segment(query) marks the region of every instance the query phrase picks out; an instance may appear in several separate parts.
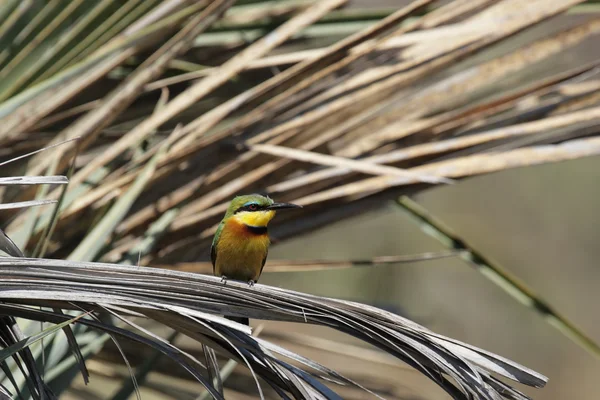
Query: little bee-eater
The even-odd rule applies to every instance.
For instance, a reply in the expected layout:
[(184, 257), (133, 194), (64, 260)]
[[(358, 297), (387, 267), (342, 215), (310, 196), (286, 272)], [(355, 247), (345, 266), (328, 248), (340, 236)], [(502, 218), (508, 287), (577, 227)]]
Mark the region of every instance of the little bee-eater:
[[(224, 282), (228, 279), (246, 281), (251, 287), (256, 282), (260, 276), (266, 260), (270, 241), (267, 230), (267, 225), (273, 218), (278, 210), (302, 207), (297, 205), (288, 203), (276, 203), (268, 197), (256, 194), (236, 196), (231, 203), (216, 231), (211, 248), (211, 258), (213, 266), (213, 272), (215, 276), (220, 276)], [(240, 317), (230, 317), (229, 319), (248, 325), (248, 318)]]

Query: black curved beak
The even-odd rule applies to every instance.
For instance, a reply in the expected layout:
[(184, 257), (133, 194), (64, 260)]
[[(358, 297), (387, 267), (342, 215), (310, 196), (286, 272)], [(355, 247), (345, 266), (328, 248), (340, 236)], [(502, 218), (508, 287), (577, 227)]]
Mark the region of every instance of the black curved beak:
[(287, 209), (302, 208), (302, 206), (290, 203), (274, 203), (266, 208), (269, 210), (276, 210)]

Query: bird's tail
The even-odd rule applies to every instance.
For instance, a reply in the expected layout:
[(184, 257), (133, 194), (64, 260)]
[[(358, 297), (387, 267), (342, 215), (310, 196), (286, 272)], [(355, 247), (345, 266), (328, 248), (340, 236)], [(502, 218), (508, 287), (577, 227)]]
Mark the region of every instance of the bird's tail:
[(240, 317), (226, 316), (225, 318), (241, 324), (249, 326), (249, 318), (245, 317)]

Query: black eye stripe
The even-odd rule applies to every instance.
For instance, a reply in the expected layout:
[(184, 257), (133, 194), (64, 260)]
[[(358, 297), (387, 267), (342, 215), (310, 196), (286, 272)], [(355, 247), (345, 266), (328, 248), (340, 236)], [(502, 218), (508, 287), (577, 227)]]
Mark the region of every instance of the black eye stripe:
[(235, 212), (236, 213), (244, 211), (260, 211), (266, 208), (266, 206), (261, 206), (257, 204), (251, 204), (249, 205), (243, 206), (238, 208)]

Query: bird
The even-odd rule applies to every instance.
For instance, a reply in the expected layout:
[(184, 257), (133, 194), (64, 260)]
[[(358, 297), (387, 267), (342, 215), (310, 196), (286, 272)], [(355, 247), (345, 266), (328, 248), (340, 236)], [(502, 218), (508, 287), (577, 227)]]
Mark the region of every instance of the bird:
[[(239, 195), (232, 200), (225, 214), (216, 231), (211, 248), (211, 257), (214, 275), (220, 278), (225, 285), (228, 279), (243, 281), (252, 286), (258, 281), (267, 258), (270, 241), (267, 228), (268, 223), (273, 219), (277, 211), (287, 209), (303, 208), (300, 205), (274, 202), (271, 198), (259, 194)], [(248, 317), (225, 317), (232, 320), (249, 326)]]

